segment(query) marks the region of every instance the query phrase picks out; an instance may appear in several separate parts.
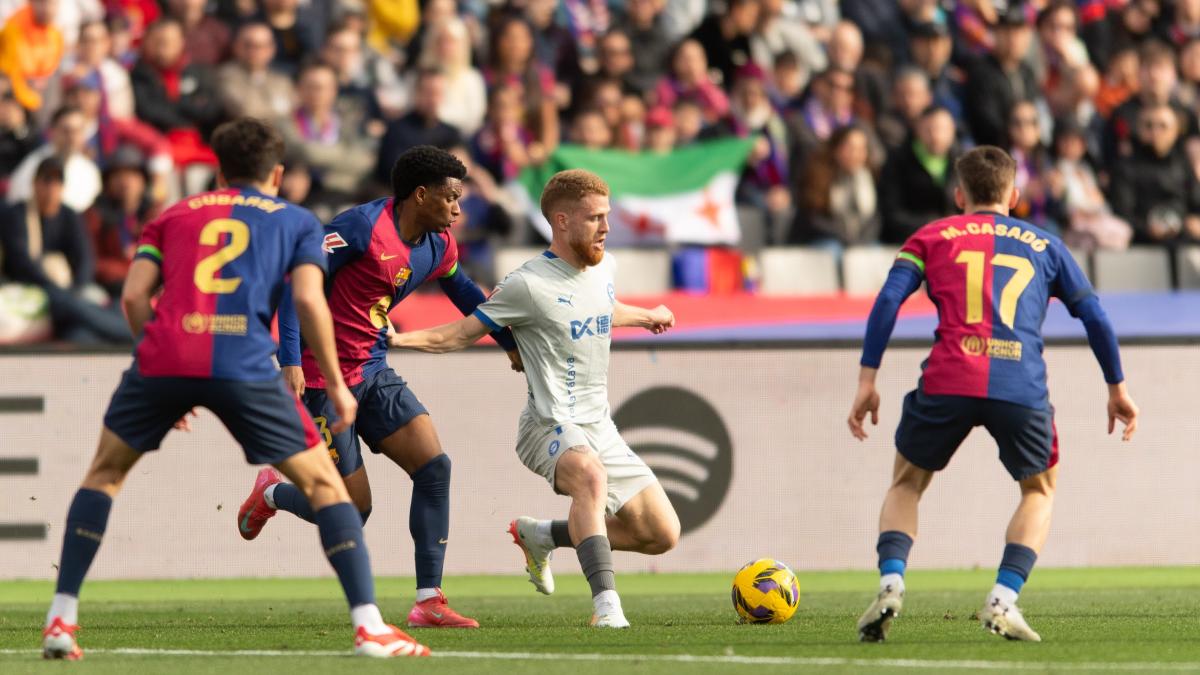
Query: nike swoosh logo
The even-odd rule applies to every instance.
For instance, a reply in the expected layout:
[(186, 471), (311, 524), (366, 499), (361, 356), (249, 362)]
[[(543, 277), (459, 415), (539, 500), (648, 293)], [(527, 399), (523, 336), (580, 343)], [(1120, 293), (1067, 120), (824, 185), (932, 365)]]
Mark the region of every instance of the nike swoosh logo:
[(385, 254), (381, 254), (380, 256), (380, 260), (383, 261), (391, 260), (392, 259), (398, 257), (398, 254), (389, 255)]
[(431, 615), (438, 619), (442, 619), (444, 615), (442, 613), (434, 612), (430, 611)]
[(239, 525), (241, 531), (248, 534), (253, 531), (248, 527), (248, 522), (251, 515), (253, 511), (248, 511), (241, 521)]
[(439, 539), (438, 543), (441, 544), (448, 544), (448, 539), (442, 538), (443, 539)]

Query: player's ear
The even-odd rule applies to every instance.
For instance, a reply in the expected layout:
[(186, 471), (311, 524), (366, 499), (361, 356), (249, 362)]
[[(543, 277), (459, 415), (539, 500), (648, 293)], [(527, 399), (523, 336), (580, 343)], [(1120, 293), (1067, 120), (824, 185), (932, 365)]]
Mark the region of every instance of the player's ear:
[(965, 193), (961, 186), (956, 186), (954, 190), (954, 199), (956, 207), (961, 211), (965, 211), (967, 206), (966, 202)]
[(1010, 211), (1015, 209), (1019, 203), (1020, 199), (1020, 190), (1015, 185), (1012, 189), (1010, 194), (1008, 207)]
[(419, 185), (415, 189), (413, 193), (414, 200), (417, 205), (421, 205), (425, 199), (427, 192), (427, 187)]
[(284, 172), (284, 168), (282, 164), (277, 164), (273, 169), (267, 180), (267, 185), (272, 188), (278, 193), (282, 185), (282, 179)]
[(229, 187), (229, 185), (222, 172), (218, 169), (216, 178), (216, 182), (218, 189), (225, 189)]

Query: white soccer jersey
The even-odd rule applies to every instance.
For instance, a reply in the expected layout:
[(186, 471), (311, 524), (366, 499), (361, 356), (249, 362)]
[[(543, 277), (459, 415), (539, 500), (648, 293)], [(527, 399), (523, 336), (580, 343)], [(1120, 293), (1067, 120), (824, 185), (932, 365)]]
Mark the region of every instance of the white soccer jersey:
[(524, 364), (530, 395), (527, 409), (541, 421), (549, 423), (593, 423), (608, 417), (607, 379), (615, 299), (614, 285), (615, 259), (606, 253), (600, 264), (580, 271), (547, 251), (508, 275), (499, 285), (489, 300), (478, 307), (474, 315), (495, 331), (507, 325), (512, 328)]

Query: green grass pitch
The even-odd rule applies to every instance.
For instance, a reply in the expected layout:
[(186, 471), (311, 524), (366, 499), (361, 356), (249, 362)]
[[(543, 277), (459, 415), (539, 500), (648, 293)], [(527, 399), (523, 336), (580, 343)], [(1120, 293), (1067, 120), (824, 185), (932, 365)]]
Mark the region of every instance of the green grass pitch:
[[(561, 575), (555, 596), (540, 597), (522, 577), (460, 577), (446, 579), (446, 590), (456, 608), (481, 620), (481, 630), (411, 630), (440, 656), (426, 660), (373, 661), (348, 658), (351, 635), (343, 602), (334, 580), (232, 580), (92, 582), (83, 587), (80, 640), (87, 656), (82, 663), (46, 663), (39, 658), (40, 628), (53, 585), (45, 582), (0, 582), (0, 673), (290, 673), (348, 673), (403, 672), (587, 674), (641, 673), (862, 672), (1200, 672), (1200, 568), (1037, 569), (1021, 600), (1028, 620), (1044, 636), (1041, 644), (1011, 643), (985, 633), (972, 618), (993, 580), (992, 571), (910, 571), (906, 609), (885, 645), (856, 643), (854, 622), (868, 602), (877, 581), (871, 572), (801, 573), (801, 606), (792, 622), (779, 626), (736, 626), (728, 592), (732, 575), (622, 575), (617, 580), (632, 630), (599, 631), (585, 627), (590, 610), (586, 584), (579, 576)], [(411, 579), (381, 579), (378, 596), (386, 619), (400, 625), (413, 601)]]

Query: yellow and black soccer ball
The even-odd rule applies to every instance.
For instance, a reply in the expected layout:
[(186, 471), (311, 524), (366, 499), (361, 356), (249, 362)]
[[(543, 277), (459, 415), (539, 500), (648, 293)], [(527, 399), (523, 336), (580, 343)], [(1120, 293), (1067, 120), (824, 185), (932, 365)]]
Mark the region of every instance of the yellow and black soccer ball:
[(742, 623), (769, 623), (778, 624), (786, 622), (794, 615), (799, 603), (799, 584), (795, 575), (785, 563), (769, 558), (763, 558), (745, 565), (735, 575), (732, 588), (732, 601)]

